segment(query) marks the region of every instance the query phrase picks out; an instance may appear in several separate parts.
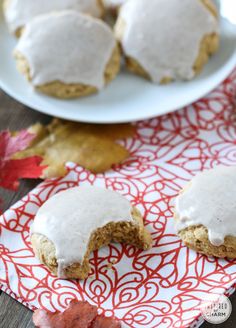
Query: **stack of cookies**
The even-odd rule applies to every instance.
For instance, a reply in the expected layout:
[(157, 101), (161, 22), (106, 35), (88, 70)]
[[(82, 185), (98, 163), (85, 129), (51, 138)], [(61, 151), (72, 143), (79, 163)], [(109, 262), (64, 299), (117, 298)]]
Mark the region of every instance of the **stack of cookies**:
[[(153, 82), (159, 84), (168, 83), (175, 80), (189, 80), (195, 77), (202, 69), (210, 57), (217, 51), (219, 44), (219, 25), (217, 12), (212, 0), (110, 0), (53, 0), (49, 1), (15, 0), (4, 0), (4, 7), (5, 18), (10, 31), (19, 39), (14, 52), (18, 70), (25, 76), (35, 89), (52, 96), (60, 98), (69, 98), (85, 96), (101, 90), (116, 77), (120, 69), (122, 54), (125, 59), (125, 65), (128, 70)], [(106, 22), (105, 18), (108, 12), (116, 13), (114, 26), (109, 26)]]

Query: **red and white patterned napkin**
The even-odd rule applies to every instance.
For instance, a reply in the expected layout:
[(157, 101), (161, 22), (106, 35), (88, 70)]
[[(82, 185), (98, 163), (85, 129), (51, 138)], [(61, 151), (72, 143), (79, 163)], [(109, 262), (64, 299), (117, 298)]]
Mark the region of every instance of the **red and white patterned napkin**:
[[(98, 307), (107, 316), (114, 315), (122, 321), (124, 327), (142, 328), (167, 327), (188, 327), (199, 319), (199, 303), (210, 293), (224, 293), (236, 282), (236, 260), (221, 260), (206, 257), (188, 249), (183, 245), (175, 233), (172, 211), (173, 200), (181, 188), (198, 172), (219, 165), (236, 165), (236, 109), (235, 104), (236, 70), (224, 83), (207, 97), (188, 107), (171, 114), (154, 119), (137, 123), (137, 136), (123, 142), (132, 155), (122, 166), (104, 174), (94, 175), (74, 164), (68, 162), (68, 175), (64, 178), (45, 181), (5, 213), (0, 219), (0, 281), (1, 289), (32, 309), (40, 307), (50, 310), (63, 310), (71, 299), (87, 300)], [(130, 246), (113, 244), (91, 254), (92, 275), (87, 279), (80, 281), (68, 281), (55, 278), (34, 256), (29, 239), (29, 228), (36, 212), (44, 201), (60, 190), (83, 184), (93, 184), (116, 190), (128, 198), (144, 214), (146, 227), (153, 234), (153, 249), (142, 252)], [(118, 262), (109, 270), (107, 264)]]

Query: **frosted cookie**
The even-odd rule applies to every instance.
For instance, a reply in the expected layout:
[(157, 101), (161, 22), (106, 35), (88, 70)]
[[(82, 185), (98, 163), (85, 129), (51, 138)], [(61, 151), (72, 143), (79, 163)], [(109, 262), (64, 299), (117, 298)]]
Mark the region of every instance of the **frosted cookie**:
[(87, 277), (90, 271), (89, 260), (89, 256), (92, 251), (110, 243), (112, 241), (130, 244), (142, 249), (147, 249), (151, 247), (151, 236), (144, 227), (141, 215), (137, 209), (131, 206), (128, 200), (118, 193), (109, 190), (91, 186), (82, 186), (73, 188), (60, 192), (45, 202), (39, 210), (31, 227), (31, 241), (34, 250), (41, 262), (47, 266), (50, 271), (59, 277), (68, 278), (76, 278), (83, 279)]
[(148, 0), (128, 0), (121, 8), (115, 28), (115, 34), (121, 45), (126, 58), (127, 68), (131, 71), (148, 79), (156, 83), (166, 83), (176, 79), (189, 80), (202, 70), (209, 57), (217, 51), (219, 44), (219, 26), (216, 8), (211, 0)]
[(12, 33), (19, 37), (22, 31), (23, 27), (35, 17), (42, 14), (49, 13), (56, 11), (67, 10), (69, 9), (89, 14), (95, 17), (101, 17), (103, 12), (103, 8), (101, 0), (39, 0), (4, 0), (4, 13), (7, 24), (10, 31)]
[(236, 166), (230, 167), (218, 166), (218, 167), (201, 173), (195, 176), (186, 188), (182, 190), (176, 200), (175, 212), (176, 228), (180, 237), (187, 246), (199, 252), (210, 256), (236, 258), (236, 170)]
[(27, 77), (36, 90), (58, 98), (69, 98), (85, 96), (100, 90), (116, 76), (120, 67), (120, 55), (119, 50), (111, 29), (102, 21), (74, 11), (65, 11), (58, 13), (41, 15), (34, 19), (26, 26), (23, 34), (19, 40), (14, 52), (18, 70)]

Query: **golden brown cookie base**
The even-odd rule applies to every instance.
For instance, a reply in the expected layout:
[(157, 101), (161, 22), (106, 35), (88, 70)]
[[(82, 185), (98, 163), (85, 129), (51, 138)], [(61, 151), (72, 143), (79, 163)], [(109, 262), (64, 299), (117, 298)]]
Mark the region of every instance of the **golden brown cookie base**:
[[(112, 222), (103, 227), (96, 230), (91, 236), (85, 257), (82, 263), (75, 263), (67, 267), (64, 271), (65, 278), (70, 279), (86, 279), (90, 272), (89, 257), (91, 252), (111, 243), (111, 241), (129, 244), (145, 250), (150, 248), (152, 243), (151, 237), (148, 231), (144, 228), (142, 216), (136, 208), (133, 208), (133, 212), (132, 215), (136, 223), (126, 222), (120, 222), (116, 223)], [(55, 248), (52, 242), (44, 236), (37, 234), (33, 234), (31, 237), (31, 242), (35, 253), (42, 263), (46, 265), (53, 274), (57, 275), (58, 271), (58, 267), (55, 252)]]
[(218, 13), (217, 9), (215, 5), (212, 1), (213, 0), (200, 0), (212, 14), (213, 16), (218, 17)]
[[(103, 0), (97, 0), (97, 3), (100, 8), (101, 12), (101, 14), (99, 18), (103, 19), (102, 18), (104, 17), (105, 13), (105, 8), (103, 4)], [(207, 1), (209, 0), (204, 0)]]
[(215, 246), (211, 244), (208, 238), (208, 231), (204, 226), (200, 225), (198, 226), (192, 226), (181, 230), (178, 234), (186, 246), (200, 253), (202, 253), (208, 256), (213, 256), (221, 258), (236, 258), (236, 237), (228, 236), (226, 237), (223, 245), (219, 246)]
[[(126, 64), (129, 71), (143, 77), (148, 80), (151, 80), (151, 78), (149, 75), (138, 62), (134, 59), (130, 57), (127, 57), (126, 60)], [(167, 84), (173, 81), (174, 80), (170, 77), (164, 77), (160, 82), (160, 84)]]
[(205, 65), (208, 61), (210, 57), (211, 56), (217, 52), (219, 48), (219, 43), (220, 39), (218, 34), (214, 33), (213, 34), (205, 36), (202, 41), (200, 45), (200, 49), (199, 54), (197, 58), (193, 67), (194, 70), (196, 75), (200, 73)]
[[(66, 84), (62, 82), (58, 81), (53, 82), (49, 83), (35, 87), (35, 89), (50, 96), (62, 99), (68, 99), (82, 97), (95, 93), (98, 91), (95, 87), (87, 85), (79, 84)], [(106, 67), (104, 74), (105, 83), (107, 84), (113, 80), (119, 72), (120, 68), (120, 50), (117, 44), (113, 52), (111, 57)], [(30, 67), (25, 57), (19, 52), (15, 52), (14, 56), (16, 60), (16, 64), (18, 71), (26, 77), (29, 82), (31, 82), (31, 78)]]

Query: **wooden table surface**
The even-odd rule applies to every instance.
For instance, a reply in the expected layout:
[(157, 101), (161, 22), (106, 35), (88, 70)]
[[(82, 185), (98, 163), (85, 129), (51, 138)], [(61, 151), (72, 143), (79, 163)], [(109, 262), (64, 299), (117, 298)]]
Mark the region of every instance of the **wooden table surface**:
[[(18, 130), (26, 127), (38, 121), (39, 122), (46, 123), (50, 121), (50, 117), (29, 109), (15, 101), (0, 91), (0, 130), (5, 129)], [(34, 327), (31, 320), (32, 312), (22, 305), (4, 293), (0, 291), (0, 328), (27, 328)], [(2, 210), (6, 210), (13, 204), (20, 199), (39, 183), (39, 181), (31, 180), (26, 181), (22, 181), (19, 190), (15, 192), (0, 190), (0, 197), (3, 201)], [(235, 295), (231, 298), (233, 306), (233, 312), (230, 318), (225, 323), (218, 325), (214, 325), (215, 327), (222, 328), (236, 328), (236, 292)], [(211, 328), (213, 325), (206, 323), (201, 326), (204, 328)]]

